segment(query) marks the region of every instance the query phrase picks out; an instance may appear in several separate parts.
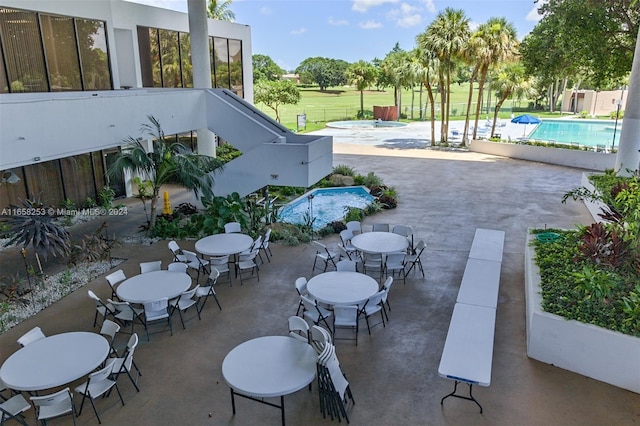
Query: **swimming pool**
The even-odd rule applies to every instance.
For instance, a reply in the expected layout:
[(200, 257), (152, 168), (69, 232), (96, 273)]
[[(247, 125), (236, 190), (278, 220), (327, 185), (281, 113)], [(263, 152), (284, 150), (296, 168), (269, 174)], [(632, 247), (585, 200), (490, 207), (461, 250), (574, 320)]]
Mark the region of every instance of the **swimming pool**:
[[(563, 143), (578, 143), (581, 145), (594, 147), (598, 145), (604, 145), (611, 148), (614, 134), (615, 121), (603, 120), (591, 120), (573, 119), (571, 120), (545, 120), (534, 129), (529, 136), (529, 139), (537, 139), (545, 141), (551, 141)], [(618, 121), (615, 139), (615, 146), (618, 146), (621, 127), (621, 121)]]
[(298, 224), (305, 224), (305, 215), (311, 214), (315, 219), (313, 226), (314, 229), (320, 229), (326, 226), (330, 222), (342, 219), (345, 215), (345, 207), (351, 207), (364, 208), (373, 202), (374, 197), (370, 195), (367, 189), (361, 186), (355, 186), (351, 187), (339, 187), (316, 189), (308, 192), (285, 206), (279, 214), (279, 218), (282, 222)]
[(394, 121), (370, 120), (354, 120), (352, 121), (342, 121), (330, 122), (326, 123), (326, 126), (332, 128), (346, 129), (359, 128), (373, 129), (374, 128), (391, 128), (404, 127), (408, 125), (405, 123)]

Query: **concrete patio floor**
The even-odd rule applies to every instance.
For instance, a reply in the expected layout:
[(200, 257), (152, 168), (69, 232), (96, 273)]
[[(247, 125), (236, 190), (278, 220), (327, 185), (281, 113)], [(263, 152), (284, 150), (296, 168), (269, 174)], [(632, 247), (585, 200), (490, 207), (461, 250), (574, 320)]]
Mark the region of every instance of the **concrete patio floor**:
[[(428, 246), (423, 255), (426, 278), (412, 272), (405, 284), (397, 280), (390, 294), (391, 311), (388, 325), (373, 328), (369, 337), (363, 321), (357, 347), (351, 341), (337, 341), (337, 355), (349, 381), (356, 403), (348, 412), (352, 425), (604, 425), (640, 424), (640, 395), (529, 359), (526, 354), (523, 252), (527, 227), (566, 227), (590, 223), (588, 211), (580, 202), (561, 203), (562, 194), (579, 186), (582, 170), (521, 161), (468, 152), (447, 152), (341, 144), (334, 145), (334, 165), (346, 164), (363, 174), (373, 171), (398, 192), (399, 207), (365, 219), (364, 224), (383, 222), (411, 225), (417, 238), (425, 240)], [(272, 244), (274, 259), (260, 268), (260, 280), (217, 284), (222, 310), (209, 300), (199, 321), (192, 310), (184, 331), (176, 317), (173, 336), (161, 330), (146, 341), (142, 327), (135, 329), (142, 338), (134, 359), (144, 374), (139, 380), (139, 394), (124, 376), (119, 383), (126, 405), (122, 407), (116, 395), (96, 401), (104, 425), (274, 425), (280, 422), (280, 410), (240, 398), (236, 399), (237, 415), (232, 415), (229, 389), (221, 375), (222, 360), (233, 347), (253, 337), (287, 334), (287, 318), (295, 313), (297, 301), (294, 280), (300, 276), (310, 277), (315, 252), (308, 244), (294, 247)], [(474, 403), (449, 397), (441, 406), (440, 399), (452, 390), (453, 382), (439, 377), (437, 371), (451, 315), (474, 233), (477, 227), (505, 230), (506, 234), (495, 334), (492, 382), (490, 387), (474, 387), (474, 395), (485, 409), (482, 415)], [(15, 339), (36, 325), (48, 335), (69, 331), (92, 330), (94, 307), (85, 292), (91, 289), (104, 299), (111, 294), (105, 280), (100, 278), (0, 336), (0, 363), (19, 348)], [(289, 425), (331, 424), (320, 413), (315, 382), (311, 391), (304, 389), (285, 397), (286, 419)], [(136, 274), (141, 261), (162, 259), (165, 266), (171, 259), (166, 240), (149, 247), (122, 244), (113, 255), (128, 260), (120, 266), (128, 277)], [(128, 200), (130, 215), (125, 218), (109, 218), (111, 232), (121, 237), (135, 233), (143, 217), (136, 200)], [(3, 274), (19, 261), (14, 252), (0, 252)], [(98, 424), (89, 406), (76, 421), (78, 425)], [(183, 193), (172, 196), (173, 205), (189, 197)], [(64, 417), (49, 424), (71, 424), (71, 418)], [(194, 241), (181, 241), (183, 248), (193, 249)], [(336, 234), (324, 241), (330, 244), (339, 241)], [(120, 335), (117, 341), (123, 346), (129, 336)], [(25, 413), (33, 425), (34, 411)]]

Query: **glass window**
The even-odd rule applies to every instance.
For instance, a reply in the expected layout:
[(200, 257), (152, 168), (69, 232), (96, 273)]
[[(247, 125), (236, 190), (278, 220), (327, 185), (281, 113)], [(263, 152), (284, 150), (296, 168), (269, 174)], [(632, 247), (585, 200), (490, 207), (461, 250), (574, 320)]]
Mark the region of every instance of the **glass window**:
[(7, 78), (4, 65), (2, 58), (4, 57), (2, 49), (2, 45), (0, 42), (0, 93), (8, 93), (9, 91), (8, 79)]
[(65, 194), (67, 198), (71, 200), (78, 206), (82, 206), (88, 197), (96, 198), (92, 164), (90, 154), (83, 154), (75, 156), (61, 159), (62, 170)]
[(73, 18), (57, 16), (40, 15), (40, 19), (48, 68), (51, 91), (59, 91), (82, 90), (80, 75), (80, 68), (73, 22)]
[(213, 51), (214, 58), (215, 80), (215, 88), (231, 88), (229, 80), (229, 59), (227, 43), (227, 39), (223, 38), (214, 37), (214, 53)]
[(240, 40), (235, 40), (231, 39), (228, 41), (229, 53), (230, 86), (233, 92), (240, 97), (243, 97), (243, 82), (242, 59), (242, 44)]
[(191, 58), (190, 35), (189, 33), (179, 33), (180, 49), (181, 65), (182, 73), (183, 87), (193, 88), (193, 74)]
[(85, 90), (109, 90), (113, 88), (110, 70), (105, 26), (105, 22), (85, 19), (76, 19), (77, 36), (79, 49), (83, 81)]
[(151, 69), (152, 71), (153, 83), (150, 87), (162, 87), (161, 63), (160, 60), (160, 46), (159, 39), (158, 30), (153, 28), (149, 28), (149, 36)]
[(54, 160), (31, 165), (25, 167), (26, 182), (29, 189), (29, 198), (39, 199), (43, 204), (56, 206), (61, 204), (64, 200), (64, 196), (60, 171), (59, 160)]
[(162, 70), (162, 75), (163, 87), (175, 88), (176, 87), (182, 87), (180, 65), (181, 67), (178, 37), (178, 32), (159, 29), (160, 39)]
[(3, 50), (6, 56), (7, 73), (11, 92), (43, 92), (48, 91), (44, 57), (38, 24), (37, 15), (31, 12), (4, 8), (0, 8), (0, 32), (2, 36)]

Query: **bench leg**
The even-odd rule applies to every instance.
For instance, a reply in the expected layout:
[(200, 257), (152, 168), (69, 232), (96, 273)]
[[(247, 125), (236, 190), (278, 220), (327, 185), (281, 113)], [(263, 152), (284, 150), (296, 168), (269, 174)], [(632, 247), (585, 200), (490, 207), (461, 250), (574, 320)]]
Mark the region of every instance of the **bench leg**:
[(483, 409), (482, 407), (477, 400), (473, 397), (472, 393), (472, 389), (473, 383), (467, 383), (469, 387), (469, 396), (465, 396), (456, 394), (457, 388), (458, 383), (462, 383), (458, 380), (454, 380), (454, 390), (450, 393), (445, 396), (441, 399), (441, 405), (443, 405), (443, 401), (447, 398), (450, 397), (454, 397), (467, 400), (472, 401), (476, 403), (480, 409), (480, 413), (482, 414), (483, 413)]

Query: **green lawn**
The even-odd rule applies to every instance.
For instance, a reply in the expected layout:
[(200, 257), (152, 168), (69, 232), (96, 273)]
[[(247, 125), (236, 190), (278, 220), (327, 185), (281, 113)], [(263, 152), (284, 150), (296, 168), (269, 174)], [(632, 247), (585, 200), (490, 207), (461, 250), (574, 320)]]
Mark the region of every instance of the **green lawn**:
[[(334, 87), (322, 92), (316, 87), (301, 88), (301, 101), (296, 105), (284, 105), (280, 107), (280, 115), (282, 124), (292, 129), (296, 129), (297, 114), (306, 114), (307, 120), (307, 132), (323, 128), (325, 122), (356, 119), (360, 107), (360, 92), (351, 87)], [(364, 101), (365, 117), (373, 118), (373, 106), (387, 106), (394, 105), (393, 89), (387, 89), (383, 91), (370, 90), (364, 92)], [(468, 83), (452, 86), (452, 96), (451, 119), (464, 119), (468, 92)], [(402, 95), (401, 112), (409, 120), (420, 120), (420, 92), (414, 92), (413, 101), (411, 91), (406, 89)], [(511, 113), (511, 101), (507, 100), (500, 112), (500, 118), (508, 118)], [(258, 108), (274, 118), (276, 113), (262, 104), (257, 104)], [(492, 104), (489, 114), (483, 109), (481, 117), (492, 116), (495, 99), (491, 98)], [(423, 109), (428, 97), (426, 90), (422, 94), (422, 101)], [(439, 94), (436, 100), (437, 112), (439, 109)], [(520, 106), (527, 105), (527, 101), (522, 101)], [(472, 103), (472, 110), (476, 106)], [(413, 117), (411, 113), (413, 104)]]

